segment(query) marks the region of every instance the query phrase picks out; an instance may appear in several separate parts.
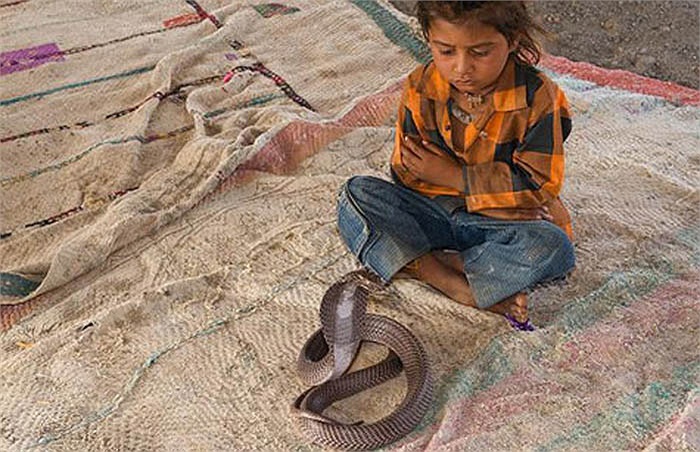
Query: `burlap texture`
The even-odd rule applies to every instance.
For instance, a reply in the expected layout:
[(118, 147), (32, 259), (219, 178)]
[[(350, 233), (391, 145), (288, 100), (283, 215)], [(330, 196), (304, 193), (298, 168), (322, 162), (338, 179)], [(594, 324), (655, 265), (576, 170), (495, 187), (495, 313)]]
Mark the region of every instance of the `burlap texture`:
[[(64, 59), (0, 76), (1, 140), (1, 222), (0, 271), (42, 284), (32, 291), (3, 291), (0, 342), (0, 450), (103, 450), (312, 450), (289, 416), (289, 404), (304, 387), (293, 371), (298, 350), (317, 325), (317, 307), (327, 286), (358, 265), (343, 247), (334, 225), (337, 188), (352, 174), (386, 175), (401, 79), (424, 54), (405, 18), (381, 2), (285, 2), (286, 8), (222, 0), (199, 3), (209, 17), (179, 18), (183, 26), (168, 28), (164, 21), (197, 12), (186, 2), (45, 2), (31, 1), (1, 8), (2, 53), (56, 41)], [(575, 219), (578, 269), (566, 283), (542, 288), (531, 295), (532, 321), (540, 328), (532, 334), (514, 333), (500, 317), (459, 306), (416, 282), (400, 281), (374, 296), (369, 309), (404, 322), (424, 342), (436, 373), (437, 401), (422, 426), (395, 447), (411, 450), (608, 450), (613, 449), (692, 450), (698, 439), (698, 307), (698, 145), (699, 109), (553, 75), (568, 94), (576, 114), (568, 151), (565, 199)], [(335, 415), (372, 420), (388, 413), (404, 392), (400, 379), (334, 407)], [(369, 346), (360, 365), (384, 353)], [(100, 43), (105, 45), (70, 53), (64, 51)], [(225, 73), (244, 66), (225, 83)]]

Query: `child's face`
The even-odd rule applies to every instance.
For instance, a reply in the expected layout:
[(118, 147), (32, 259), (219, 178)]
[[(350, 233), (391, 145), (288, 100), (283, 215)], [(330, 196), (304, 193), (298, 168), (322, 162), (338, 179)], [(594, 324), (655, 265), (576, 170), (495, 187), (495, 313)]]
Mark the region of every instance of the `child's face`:
[(493, 27), (474, 20), (470, 20), (461, 24), (454, 24), (442, 19), (436, 19), (431, 22), (429, 30), (429, 44), (436, 67), (442, 77), (450, 82), (459, 92), (477, 94), (491, 86), (497, 79), (501, 73), (507, 61), (509, 53), (515, 49), (516, 44), (509, 45), (506, 38)]

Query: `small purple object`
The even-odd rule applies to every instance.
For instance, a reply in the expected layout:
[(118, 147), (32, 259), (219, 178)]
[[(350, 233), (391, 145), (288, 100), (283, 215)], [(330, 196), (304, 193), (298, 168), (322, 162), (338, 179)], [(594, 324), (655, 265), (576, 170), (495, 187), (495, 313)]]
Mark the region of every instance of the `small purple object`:
[(507, 313), (503, 315), (508, 321), (513, 328), (520, 331), (535, 331), (535, 328), (528, 318), (525, 322), (520, 322), (511, 315)]
[(17, 50), (0, 53), (0, 75), (5, 75), (11, 73), (28, 69), (53, 61), (60, 61), (64, 60), (63, 52), (61, 51), (56, 43), (49, 43), (33, 47)]

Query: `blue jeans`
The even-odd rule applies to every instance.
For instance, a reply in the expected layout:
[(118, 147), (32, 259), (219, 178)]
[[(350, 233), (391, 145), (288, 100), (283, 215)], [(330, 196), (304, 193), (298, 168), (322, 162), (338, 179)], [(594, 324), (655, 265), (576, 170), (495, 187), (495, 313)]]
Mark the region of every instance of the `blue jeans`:
[(357, 176), (346, 181), (339, 194), (337, 209), (339, 231), (346, 245), (359, 261), (387, 282), (405, 265), (432, 250), (447, 249), (458, 251), (463, 261), (464, 272), (479, 308), (487, 308), (510, 296), (541, 282), (562, 277), (573, 269), (575, 262), (573, 246), (564, 232), (558, 226), (546, 221), (504, 221), (466, 212), (463, 207), (454, 209), (441, 202), (441, 198), (431, 199), (405, 187), (375, 177)]

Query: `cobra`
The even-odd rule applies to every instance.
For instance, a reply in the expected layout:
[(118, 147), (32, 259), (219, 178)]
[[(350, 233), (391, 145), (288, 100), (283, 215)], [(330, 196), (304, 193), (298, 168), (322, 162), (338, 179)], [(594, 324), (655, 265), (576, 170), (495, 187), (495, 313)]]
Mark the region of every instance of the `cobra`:
[[(297, 371), (303, 381), (312, 387), (299, 396), (293, 403), (292, 409), (302, 431), (314, 442), (321, 445), (345, 449), (371, 449), (381, 447), (397, 440), (409, 433), (416, 427), (431, 405), (433, 397), (433, 388), (428, 359), (422, 344), (406, 327), (387, 317), (366, 312), (370, 286), (381, 284), (365, 271), (361, 270), (349, 274), (331, 286), (324, 295), (320, 309), (321, 327), (305, 343), (297, 361)], [(398, 376), (404, 370), (408, 387), (403, 400), (394, 411), (376, 422), (368, 423), (360, 422), (344, 423), (323, 414), (324, 410), (336, 402), (373, 387)], [(362, 341), (368, 341), (385, 345), (389, 350), (388, 356), (380, 362), (367, 368), (350, 373), (346, 373), (354, 361)]]

